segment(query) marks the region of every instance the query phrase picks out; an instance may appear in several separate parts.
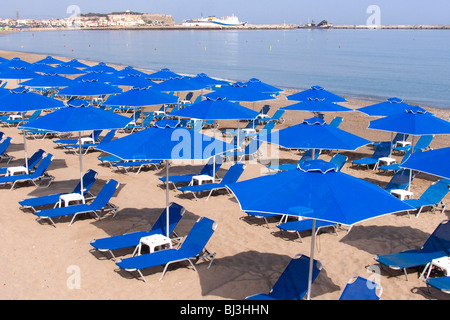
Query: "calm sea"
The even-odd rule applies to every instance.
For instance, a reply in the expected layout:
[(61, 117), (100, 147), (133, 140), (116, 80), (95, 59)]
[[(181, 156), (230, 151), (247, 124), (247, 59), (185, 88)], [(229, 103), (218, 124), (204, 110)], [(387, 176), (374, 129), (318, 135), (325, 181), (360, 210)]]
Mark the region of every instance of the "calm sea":
[(337, 94), (385, 99), (396, 96), (410, 103), (428, 105), (443, 108), (450, 108), (450, 30), (311, 30), (297, 29), (285, 31), (234, 31), (60, 31), (22, 32), (0, 36), (0, 49), (57, 55), (132, 66), (152, 70), (168, 68), (175, 72), (194, 75), (202, 72), (214, 77), (232, 80), (247, 81), (251, 78), (257, 78), (266, 83), (285, 88), (305, 89), (313, 85), (320, 85)]

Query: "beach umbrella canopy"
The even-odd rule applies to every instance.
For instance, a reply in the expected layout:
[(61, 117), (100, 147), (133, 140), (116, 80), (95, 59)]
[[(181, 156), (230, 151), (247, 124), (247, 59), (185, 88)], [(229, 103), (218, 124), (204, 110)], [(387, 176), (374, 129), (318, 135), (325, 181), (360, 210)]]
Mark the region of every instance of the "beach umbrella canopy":
[(149, 75), (146, 75), (146, 78), (152, 80), (167, 80), (171, 78), (173, 78), (182, 77), (182, 76), (178, 74), (173, 72), (169, 69), (168, 68), (164, 68), (159, 71), (153, 73)]
[[(210, 158), (236, 148), (234, 146), (225, 142), (185, 128), (163, 128), (151, 127), (135, 133), (134, 133), (97, 147), (97, 149), (111, 154), (125, 160), (153, 160), (157, 159), (166, 161), (166, 212), (169, 213), (169, 188), (168, 184), (169, 178), (169, 160), (194, 159), (201, 160)], [(165, 223), (169, 224), (168, 215)]]
[(84, 81), (88, 81), (97, 80), (98, 82), (105, 83), (110, 83), (118, 79), (115, 75), (101, 71), (88, 71), (88, 72), (75, 78), (74, 81), (80, 82), (84, 80)]
[(114, 73), (118, 71), (114, 68), (105, 64), (104, 62), (101, 62), (96, 65), (88, 67), (84, 69), (86, 72), (97, 71), (101, 71), (107, 73)]
[(40, 63), (49, 65), (56, 64), (61, 64), (65, 63), (64, 61), (56, 59), (51, 56), (47, 56), (47, 57), (36, 62), (36, 63)]
[(148, 76), (148, 74), (141, 71), (137, 70), (130, 66), (128, 66), (123, 69), (119, 71), (117, 71), (113, 74), (117, 77), (126, 77), (131, 75), (134, 76)]
[(399, 133), (415, 135), (427, 135), (450, 134), (450, 122), (444, 120), (436, 117), (422, 108), (413, 106), (403, 112), (371, 121), (368, 128)]
[(414, 107), (406, 103), (401, 99), (396, 97), (392, 97), (394, 98), (390, 98), (383, 102), (371, 105), (357, 109), (356, 110), (366, 114), (370, 116), (378, 116), (383, 117), (405, 112), (407, 109)]
[(2, 64), (6, 62), (11, 61), (3, 57), (0, 57), (0, 64)]
[(13, 68), (30, 68), (32, 64), (21, 59), (17, 57), (15, 57), (10, 60), (2, 63), (2, 67)]
[(69, 61), (64, 63), (64, 64), (73, 68), (81, 68), (83, 69), (89, 67), (89, 66), (85, 64), (80, 62), (76, 59), (73, 59)]
[(196, 103), (174, 112), (171, 115), (178, 117), (199, 119), (204, 120), (247, 120), (254, 119), (260, 114), (257, 112), (242, 106), (237, 103), (229, 101), (224, 98), (220, 98), (214, 99), (210, 98), (206, 98), (206, 100)]
[(426, 173), (430, 174), (444, 178), (450, 179), (450, 165), (449, 161), (450, 157), (450, 147), (443, 148), (412, 154), (404, 163), (400, 165), (401, 167)]
[(67, 64), (59, 64), (61, 65), (57, 65), (54, 69), (53, 72), (61, 75), (71, 75), (84, 74), (85, 72), (85, 71), (78, 69)]
[[(377, 185), (338, 171), (335, 165), (321, 160), (306, 161), (296, 170), (291, 170), (248, 180), (228, 185), (227, 186), (233, 193), (239, 203), (241, 210), (277, 214), (299, 215), (308, 218), (314, 219), (311, 244), (311, 263), (314, 255), (315, 229), (315, 221), (319, 220), (351, 226), (362, 221), (397, 212), (412, 210), (412, 207), (388, 193)], [(309, 282), (308, 299), (310, 296), (311, 276)]]
[(138, 74), (130, 74), (123, 77), (121, 77), (111, 82), (110, 84), (120, 86), (128, 86), (136, 88), (147, 88), (156, 85), (156, 83)]
[(212, 78), (208, 76), (204, 73), (201, 73), (192, 78), (193, 81), (198, 82), (205, 86), (206, 87), (220, 86), (229, 84), (228, 82), (223, 80), (219, 80)]
[(206, 86), (198, 82), (194, 81), (193, 82), (190, 78), (178, 77), (175, 77), (168, 79), (165, 81), (158, 84), (155, 84), (152, 88), (163, 92), (184, 91), (193, 91), (200, 90), (206, 88)]
[(74, 81), (65, 77), (52, 73), (47, 74), (41, 75), (33, 79), (31, 79), (21, 83), (21, 85), (30, 87), (43, 88), (48, 87), (57, 88), (70, 86), (74, 84)]
[(105, 83), (100, 82), (96, 80), (83, 80), (73, 85), (68, 87), (67, 87), (59, 91), (57, 95), (64, 96), (95, 96), (102, 95), (115, 94), (122, 93), (122, 89)]
[(251, 78), (248, 82), (244, 83), (251, 88), (264, 93), (275, 94), (277, 94), (283, 91), (283, 90), (263, 82), (260, 80), (256, 78)]
[(322, 112), (335, 112), (352, 111), (352, 109), (342, 106), (324, 99), (312, 98), (284, 107), (280, 108), (280, 109), (288, 111), (301, 111)]
[(24, 128), (31, 129), (38, 129), (62, 133), (73, 133), (78, 132), (79, 155), (80, 163), (80, 174), (81, 192), (83, 192), (83, 186), (82, 177), (83, 177), (81, 141), (81, 132), (86, 131), (114, 129), (120, 129), (126, 127), (131, 120), (127, 117), (121, 115), (88, 105), (84, 100), (75, 99), (68, 102), (68, 107), (62, 108), (46, 115), (38, 118), (23, 125)]
[(267, 135), (262, 135), (256, 138), (264, 142), (274, 143), (288, 149), (319, 149), (342, 150), (355, 150), (360, 147), (372, 143), (372, 142), (333, 126), (328, 125), (324, 120), (317, 117), (305, 120), (301, 123), (287, 128), (272, 132)]
[(12, 68), (3, 69), (1, 73), (0, 74), (0, 78), (3, 79), (15, 79), (20, 80), (27, 79), (31, 79), (39, 76), (40, 75), (24, 67), (10, 67)]
[(312, 86), (311, 88), (291, 95), (288, 95), (287, 98), (288, 100), (301, 101), (305, 101), (309, 99), (313, 99), (311, 100), (317, 99), (321, 100), (325, 99), (329, 102), (347, 102), (347, 100), (346, 99), (326, 90), (323, 87), (319, 86)]
[(51, 66), (47, 64), (41, 63), (33, 63), (29, 68), (28, 66), (28, 70), (35, 72), (44, 73), (54, 73), (54, 67)]
[(178, 103), (178, 97), (155, 90), (151, 88), (134, 88), (123, 93), (119, 94), (115, 96), (111, 96), (102, 104), (109, 106), (123, 106), (138, 107), (155, 105), (164, 104), (173, 104)]
[(273, 96), (267, 93), (263, 93), (252, 88), (240, 82), (238, 82), (226, 87), (218, 89), (217, 91), (212, 92), (203, 96), (214, 99), (221, 98), (225, 98), (230, 101), (251, 102), (261, 101), (266, 100), (271, 100), (275, 99)]
[(7, 112), (24, 112), (45, 109), (50, 109), (63, 107), (65, 106), (63, 102), (59, 100), (48, 97), (32, 92), (27, 89), (23, 87), (19, 87), (8, 91), (10, 92), (0, 97), (0, 111)]

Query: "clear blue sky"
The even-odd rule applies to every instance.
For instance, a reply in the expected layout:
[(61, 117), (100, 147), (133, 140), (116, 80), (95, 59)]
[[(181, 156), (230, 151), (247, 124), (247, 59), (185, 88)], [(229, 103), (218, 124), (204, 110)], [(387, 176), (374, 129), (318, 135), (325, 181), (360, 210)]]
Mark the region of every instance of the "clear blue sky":
[(235, 14), (243, 21), (253, 24), (266, 24), (287, 23), (300, 24), (305, 23), (313, 19), (317, 21), (325, 19), (334, 24), (365, 24), (370, 15), (366, 11), (370, 5), (376, 5), (380, 7), (381, 24), (450, 24), (450, 0), (444, 0), (320, 0), (226, 0), (96, 0), (0, 0), (0, 18), (15, 18), (18, 11), (20, 18), (32, 18), (36, 19), (51, 18), (63, 18), (71, 16), (66, 9), (71, 5), (77, 5), (82, 13), (95, 12), (105, 13), (128, 10), (152, 13), (162, 13), (172, 15), (176, 22), (181, 22), (185, 19), (211, 15), (221, 16)]

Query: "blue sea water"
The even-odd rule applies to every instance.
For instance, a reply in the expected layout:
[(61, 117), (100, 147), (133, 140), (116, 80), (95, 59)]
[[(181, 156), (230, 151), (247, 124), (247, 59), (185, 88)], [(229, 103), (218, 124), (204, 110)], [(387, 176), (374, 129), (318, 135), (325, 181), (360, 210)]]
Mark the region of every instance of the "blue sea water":
[(413, 104), (420, 104), (443, 108), (450, 108), (450, 30), (342, 30), (338, 29), (318, 30), (295, 29), (291, 30), (232, 30), (202, 31), (198, 30), (162, 31), (145, 30), (139, 31), (35, 31), (21, 32), (0, 36), (0, 49), (56, 55), (132, 66), (152, 70), (168, 68), (175, 72), (194, 75), (203, 72), (213, 77), (247, 82), (252, 77), (278, 87), (304, 89), (314, 85), (320, 85), (337, 94), (387, 99), (395, 96)]

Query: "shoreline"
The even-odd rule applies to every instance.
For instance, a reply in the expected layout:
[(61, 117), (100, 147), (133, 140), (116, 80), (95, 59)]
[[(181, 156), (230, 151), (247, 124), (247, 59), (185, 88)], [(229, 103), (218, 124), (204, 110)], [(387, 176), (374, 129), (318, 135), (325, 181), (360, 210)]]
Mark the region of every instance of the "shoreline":
[[(349, 93), (341, 92), (335, 92), (336, 94), (344, 96), (350, 100), (355, 100), (367, 103), (373, 104), (385, 101), (392, 97), (384, 97), (357, 95)], [(415, 103), (413, 102), (410, 104), (424, 108), (428, 108), (432, 109), (443, 117), (447, 119), (448, 115), (445, 112), (449, 113), (450, 112), (449, 108), (440, 107), (427, 104)], [(33, 55), (37, 56), (36, 61), (40, 59), (45, 58), (48, 54), (36, 53), (38, 52), (23, 51), (0, 50), (0, 55), (3, 53), (17, 55)], [(285, 91), (302, 91), (310, 88), (292, 87), (278, 87)], [(144, 72), (150, 73), (159, 71), (138, 66), (131, 66), (137, 69)], [(122, 68), (127, 66), (125, 65), (114, 62), (108, 61), (102, 61), (104, 62)], [(57, 58), (69, 61), (74, 58), (56, 55), (51, 55)], [(88, 62), (93, 63), (98, 63), (99, 62), (87, 59), (78, 59), (86, 63)], [(178, 72), (178, 73), (184, 76), (195, 76), (195, 74), (190, 74), (184, 73), (182, 71)], [(232, 82), (238, 81), (234, 79), (229, 79), (219, 78), (216, 79)], [(409, 101), (403, 100), (407, 103)]]

